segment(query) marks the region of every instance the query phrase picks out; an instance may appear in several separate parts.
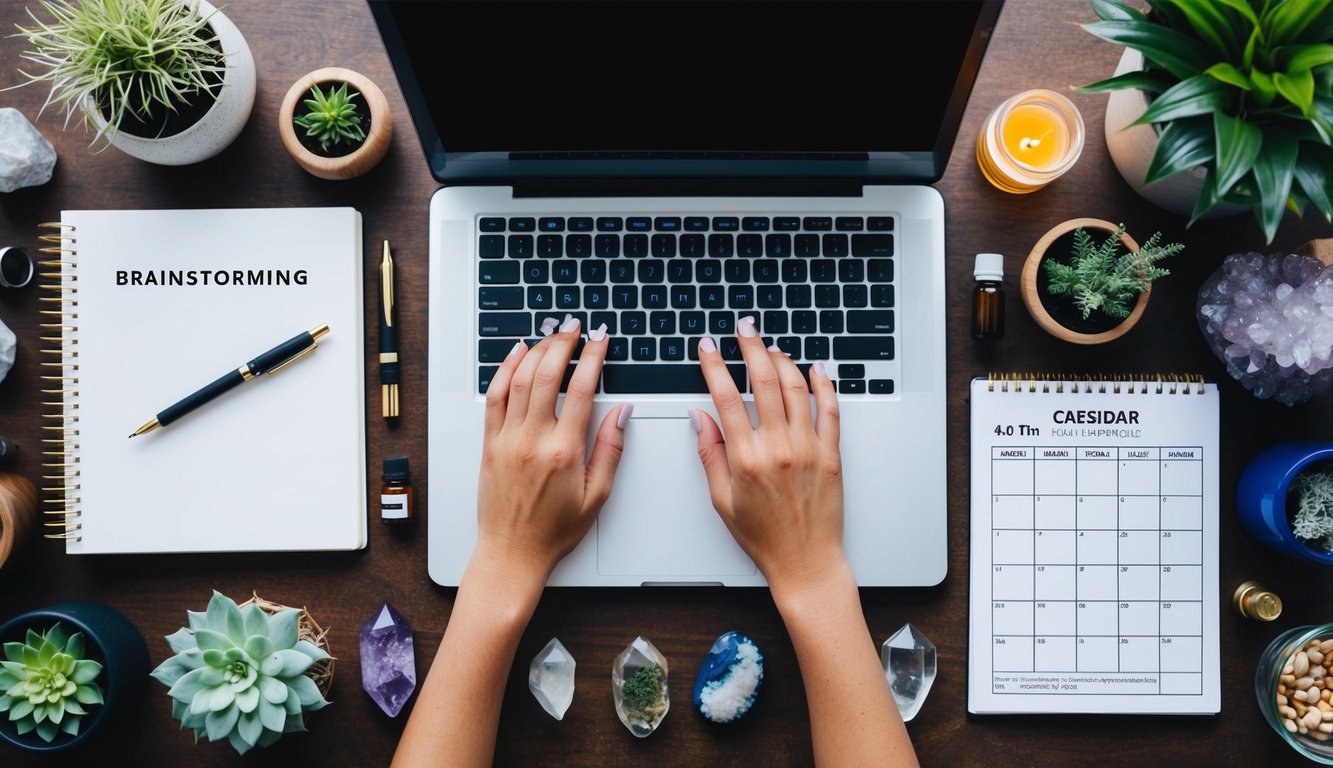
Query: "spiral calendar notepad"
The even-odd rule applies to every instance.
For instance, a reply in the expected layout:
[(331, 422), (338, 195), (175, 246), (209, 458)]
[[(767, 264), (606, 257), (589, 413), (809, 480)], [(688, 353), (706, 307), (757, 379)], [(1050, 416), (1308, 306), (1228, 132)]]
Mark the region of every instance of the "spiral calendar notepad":
[(971, 384), (971, 515), (968, 708), (974, 714), (1056, 713), (1215, 714), (1220, 710), (1218, 461), (1219, 417), (1217, 387), (1198, 376), (1172, 374), (1119, 377), (1071, 377), (1009, 374), (975, 378)]

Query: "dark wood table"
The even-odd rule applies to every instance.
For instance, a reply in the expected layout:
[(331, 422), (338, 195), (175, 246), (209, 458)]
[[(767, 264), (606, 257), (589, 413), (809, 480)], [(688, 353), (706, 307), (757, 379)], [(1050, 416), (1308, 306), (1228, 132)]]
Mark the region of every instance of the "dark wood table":
[[(947, 203), (950, 571), (937, 588), (862, 590), (870, 630), (878, 644), (908, 621), (920, 628), (939, 648), (939, 672), (929, 699), (908, 730), (925, 765), (1204, 764), (1304, 763), (1261, 719), (1252, 685), (1256, 659), (1272, 637), (1287, 627), (1332, 619), (1325, 570), (1265, 548), (1240, 527), (1232, 500), (1236, 478), (1254, 453), (1277, 441), (1333, 437), (1333, 399), (1292, 407), (1257, 399), (1229, 378), (1202, 338), (1192, 310), (1198, 287), (1226, 255), (1240, 250), (1287, 251), (1332, 229), (1320, 219), (1287, 219), (1270, 249), (1249, 215), (1194, 225), (1145, 203), (1120, 178), (1107, 155), (1102, 134), (1105, 97), (1069, 91), (1111, 73), (1121, 51), (1078, 28), (1094, 16), (1083, 0), (1009, 0), (989, 48), (947, 172), (938, 185)], [(989, 371), (1132, 372), (1201, 371), (1221, 385), (1221, 600), (1225, 607), (1240, 581), (1258, 578), (1284, 598), (1287, 611), (1272, 625), (1248, 621), (1224, 607), (1221, 618), (1222, 712), (1217, 717), (969, 716), (966, 707), (969, 535), (968, 380)], [(46, 94), (38, 87), (0, 92), (0, 106), (18, 106), (58, 148), (60, 160), (52, 183), (0, 197), (0, 242), (36, 248), (37, 225), (71, 208), (353, 205), (364, 213), (365, 285), (374, 287), (377, 244), (390, 238), (399, 256), (404, 416), (392, 427), (380, 419), (374, 343), (374, 290), (366, 291), (367, 494), (376, 494), (383, 456), (407, 454), (414, 464), (420, 509), (427, 503), (427, 199), (435, 187), (368, 9), (358, 0), (276, 3), (234, 0), (225, 7), (255, 51), (260, 87), (251, 121), (236, 143), (215, 159), (184, 169), (147, 165), (113, 150), (93, 154), (81, 130), (62, 131), (58, 115), (36, 116)], [(747, 764), (804, 766), (812, 761), (805, 700), (792, 648), (765, 589), (548, 589), (521, 644), (507, 685), (496, 762), (505, 765)], [(331, 649), (340, 659), (329, 707), (310, 720), (311, 733), (290, 736), (245, 758), (250, 765), (387, 765), (407, 716), (389, 720), (360, 689), (357, 630), (387, 598), (415, 628), (418, 675), (424, 677), (447, 623), (454, 591), (436, 586), (427, 577), (425, 526), (401, 532), (371, 521), (369, 547), (354, 554), (137, 556), (66, 556), (57, 542), (39, 541), (25, 560), (0, 570), (0, 618), (64, 599), (94, 599), (123, 610), (148, 640), (153, 665), (168, 657), (165, 637), (206, 604), (213, 588), (242, 600), (254, 591), (274, 601), (307, 606), (331, 632)], [(1039, 329), (1020, 305), (1017, 278), (1021, 260), (1040, 235), (1057, 222), (1080, 215), (1122, 221), (1140, 239), (1155, 230), (1188, 246), (1156, 288), (1142, 324), (1119, 341), (1089, 349), (1059, 342)], [(359, 180), (328, 183), (305, 174), (284, 153), (275, 127), (279, 102), (292, 80), (328, 64), (356, 68), (382, 85), (395, 111), (396, 137), (383, 165)], [(1036, 86), (1071, 92), (1090, 129), (1083, 157), (1067, 176), (1036, 194), (1012, 197), (989, 186), (976, 168), (972, 143), (987, 112), (1009, 95)], [(715, 728), (689, 710), (693, 674), (714, 637), (731, 628), (755, 636), (768, 660), (766, 681), (755, 710), (735, 727)], [(6, 470), (39, 477), (37, 290), (0, 291), (0, 318), (20, 336), (19, 362), (0, 386), (0, 433), (22, 445), (19, 457)], [(614, 656), (638, 633), (650, 637), (674, 665), (675, 710), (652, 738), (635, 740), (615, 718), (608, 675)], [(152, 682), (138, 713), (106, 739), (103, 753), (145, 765), (234, 765), (238, 758), (227, 744), (198, 744), (172, 720), (166, 690)], [(969, 337), (972, 255), (985, 250), (1007, 254), (1008, 334), (1002, 342), (980, 345)], [(577, 696), (563, 723), (549, 719), (526, 690), (527, 662), (553, 636), (559, 636), (578, 661)], [(19, 41), (0, 45), (0, 87), (18, 82)], [(0, 30), (12, 30), (28, 2), (2, 0)], [(5, 765), (38, 763), (0, 747)]]

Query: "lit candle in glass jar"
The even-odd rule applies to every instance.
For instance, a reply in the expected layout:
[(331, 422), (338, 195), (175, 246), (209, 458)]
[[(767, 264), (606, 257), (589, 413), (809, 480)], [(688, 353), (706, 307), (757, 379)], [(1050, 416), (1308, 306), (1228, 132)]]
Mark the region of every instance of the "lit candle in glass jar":
[(1078, 110), (1069, 99), (1053, 91), (1039, 89), (1020, 93), (1001, 104), (988, 118), (978, 138), (977, 151), (978, 163), (985, 177), (996, 187), (1008, 192), (1022, 194), (1040, 189), (1068, 170), (1080, 156), (1084, 139), (1084, 125)]

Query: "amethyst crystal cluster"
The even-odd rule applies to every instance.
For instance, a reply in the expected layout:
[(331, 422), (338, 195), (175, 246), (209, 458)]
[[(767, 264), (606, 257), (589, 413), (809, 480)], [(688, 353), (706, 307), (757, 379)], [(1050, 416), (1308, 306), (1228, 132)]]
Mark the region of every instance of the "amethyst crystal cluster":
[(1220, 267), (1200, 288), (1196, 305), (1199, 324), (1213, 352), (1226, 364), (1227, 372), (1258, 398), (1271, 398), (1290, 406), (1328, 392), (1333, 380), (1333, 266), (1326, 266), (1313, 257), (1290, 254), (1264, 255), (1252, 252), (1228, 256)]

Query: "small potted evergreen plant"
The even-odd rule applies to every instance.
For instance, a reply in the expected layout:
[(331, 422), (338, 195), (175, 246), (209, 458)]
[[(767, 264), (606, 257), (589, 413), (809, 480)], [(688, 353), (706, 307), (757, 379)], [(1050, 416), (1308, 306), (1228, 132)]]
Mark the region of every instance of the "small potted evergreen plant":
[(284, 146), (293, 159), (306, 171), (318, 177), (333, 180), (350, 179), (367, 173), (383, 159), (392, 140), (392, 120), (387, 100), (376, 84), (360, 73), (343, 68), (330, 67), (314, 71), (297, 80), (288, 91), (279, 111), (279, 132)]
[(145, 687), (149, 658), (144, 640), (132, 623), (122, 614), (108, 606), (90, 602), (69, 602), (23, 613), (0, 625), (3, 659), (0, 663), (0, 740), (27, 752), (40, 753), (63, 751), (83, 745), (100, 733), (106, 723), (130, 711)]
[(1183, 244), (1160, 245), (1161, 232), (1155, 233), (1140, 247), (1125, 231), (1125, 226), (1094, 218), (1081, 218), (1067, 221), (1051, 229), (1036, 244), (1025, 262), (1021, 277), (1022, 298), (1030, 314), (1040, 327), (1060, 339), (1079, 344), (1096, 344), (1111, 341), (1127, 333), (1138, 321), (1146, 308), (1152, 282), (1170, 273), (1158, 265), (1160, 261), (1183, 250)]

